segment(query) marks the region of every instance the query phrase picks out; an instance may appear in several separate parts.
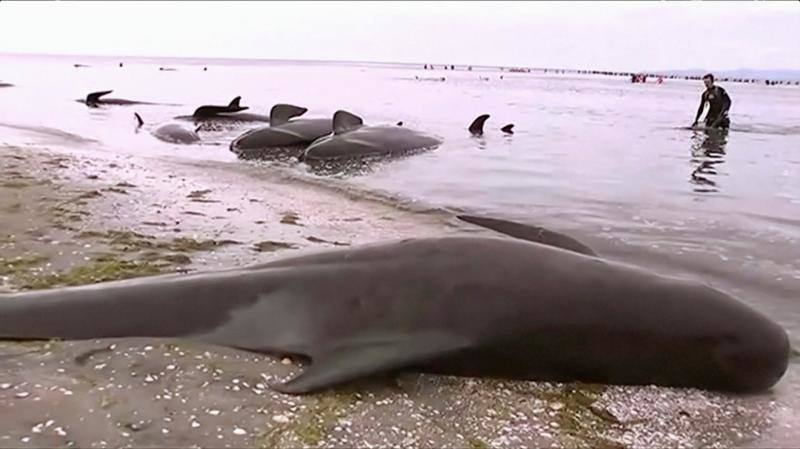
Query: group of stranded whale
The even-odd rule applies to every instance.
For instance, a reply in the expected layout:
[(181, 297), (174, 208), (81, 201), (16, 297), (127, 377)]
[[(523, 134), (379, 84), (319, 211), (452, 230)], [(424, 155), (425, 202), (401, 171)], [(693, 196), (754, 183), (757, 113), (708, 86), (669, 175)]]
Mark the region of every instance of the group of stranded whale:
[[(658, 275), (644, 269), (606, 259), (577, 239), (540, 227), (487, 217), (457, 216), (461, 221), (497, 232), (491, 236), (469, 234), (388, 241), (293, 256), (249, 267), (187, 274), (172, 274), (80, 286), (0, 295), (0, 339), (23, 340), (60, 338), (73, 340), (127, 337), (170, 337), (301, 359), (307, 362), (298, 377), (269, 387), (287, 394), (307, 394), (375, 375), (404, 371), (528, 380), (689, 387), (735, 392), (757, 392), (769, 389), (783, 377), (789, 363), (790, 345), (786, 331), (769, 318), (727, 294), (702, 283)], [(303, 161), (394, 154), (441, 144), (441, 139), (396, 125), (365, 125), (361, 118), (341, 109), (330, 119), (301, 117), (307, 108), (284, 104), (273, 105), (269, 117), (245, 113), (238, 96), (226, 106), (203, 105), (191, 115), (175, 118), (201, 124), (214, 120), (270, 123), (245, 132), (231, 142), (230, 149), (243, 158), (269, 157), (292, 148)], [(200, 142), (199, 132), (177, 123), (153, 125), (151, 132), (156, 138), (177, 143)], [(129, 100), (104, 98), (109, 92), (97, 92), (83, 100), (88, 106), (138, 104)], [(488, 115), (479, 116), (468, 129), (479, 136)], [(147, 124), (137, 112), (137, 129)]]
[[(197, 108), (193, 114), (173, 117), (177, 120), (195, 122), (195, 129), (189, 129), (179, 123), (168, 123), (153, 126), (150, 133), (159, 140), (177, 144), (194, 144), (202, 141), (200, 133), (205, 123), (265, 123), (266, 125), (247, 130), (230, 143), (229, 149), (241, 159), (280, 159), (291, 157), (307, 163), (326, 161), (336, 161), (402, 155), (438, 147), (443, 141), (438, 137), (404, 127), (401, 121), (394, 125), (366, 125), (361, 117), (344, 110), (336, 111), (332, 118), (300, 118), (307, 112), (308, 108), (287, 104), (277, 104), (272, 107), (268, 116), (245, 112), (249, 107), (241, 105), (241, 97), (237, 96), (227, 105), (204, 105)], [(91, 92), (85, 99), (77, 100), (91, 107), (99, 107), (105, 105), (151, 105), (155, 103), (104, 97), (113, 91)], [(467, 129), (473, 136), (481, 136), (484, 132), (484, 124), (490, 115), (484, 114), (477, 117)], [(146, 125), (139, 113), (134, 113), (137, 123), (137, 130)], [(513, 123), (500, 128), (504, 134), (513, 134)]]

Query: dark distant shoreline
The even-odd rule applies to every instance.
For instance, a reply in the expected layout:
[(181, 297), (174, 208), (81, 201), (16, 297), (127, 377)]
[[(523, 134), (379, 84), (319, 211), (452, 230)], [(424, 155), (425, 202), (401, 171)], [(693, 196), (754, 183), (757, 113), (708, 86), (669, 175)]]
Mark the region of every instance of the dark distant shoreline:
[(703, 74), (710, 72), (715, 74), (719, 81), (763, 84), (769, 81), (774, 84), (791, 85), (800, 85), (800, 70), (780, 69), (761, 70), (755, 69), (721, 70), (689, 69), (675, 69), (651, 71), (637, 71), (511, 66), (494, 66), (490, 65), (412, 62), (361, 61), (335, 60), (313, 60), (291, 59), (200, 57), (154, 56), (126, 56), (58, 54), (8, 53), (0, 52), (0, 57), (33, 58), (79, 60), (83, 62), (94, 62), (107, 61), (131, 63), (173, 63), (191, 65), (274, 65), (279, 64), (312, 65), (356, 66), (382, 68), (422, 68), (431, 67), (435, 70), (510, 72), (519, 73), (542, 73), (588, 75), (600, 75), (630, 77), (634, 75), (644, 75), (655, 80), (658, 76), (667, 79), (700, 80)]

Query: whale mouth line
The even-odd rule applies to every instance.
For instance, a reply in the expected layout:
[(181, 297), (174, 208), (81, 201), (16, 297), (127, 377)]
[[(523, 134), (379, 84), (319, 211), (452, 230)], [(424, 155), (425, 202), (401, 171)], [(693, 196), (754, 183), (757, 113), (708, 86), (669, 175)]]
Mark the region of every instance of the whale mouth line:
[(351, 173), (352, 169), (362, 169), (373, 164), (377, 164), (407, 157), (433, 150), (440, 146), (441, 142), (436, 144), (413, 148), (387, 153), (379, 152), (350, 156), (329, 157), (323, 158), (307, 157), (304, 151), (300, 156), (297, 161), (303, 163), (311, 167), (329, 174), (336, 173)]
[(410, 155), (436, 149), (442, 145), (442, 142), (437, 142), (432, 144), (415, 147), (389, 152), (377, 151), (369, 153), (357, 155), (346, 155), (331, 157), (312, 157), (308, 160), (315, 161), (341, 161), (354, 160), (377, 159), (391, 158)]
[(230, 151), (237, 155), (240, 159), (247, 160), (279, 160), (296, 159), (302, 156), (302, 154), (306, 147), (305, 145), (289, 145), (283, 146), (252, 148), (245, 149), (231, 146)]

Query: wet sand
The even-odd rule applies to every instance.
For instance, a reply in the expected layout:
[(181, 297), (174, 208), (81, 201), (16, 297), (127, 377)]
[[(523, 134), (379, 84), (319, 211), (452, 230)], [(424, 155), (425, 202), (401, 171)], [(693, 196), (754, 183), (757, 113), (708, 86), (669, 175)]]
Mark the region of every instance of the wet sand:
[[(0, 342), (0, 447), (107, 446), (215, 447), (384, 446), (457, 447), (725, 447), (756, 444), (784, 407), (769, 394), (742, 397), (685, 389), (515, 382), (410, 374), (373, 379), (319, 395), (298, 397), (276, 394), (265, 387), (303, 369), (291, 361), (230, 349), (172, 340), (138, 338), (73, 342)], [(41, 149), (0, 147), (0, 278), (5, 291), (87, 283), (167, 272), (201, 270), (248, 265), (293, 253), (388, 239), (460, 232), (483, 232), (459, 223), (445, 213), (416, 213), (374, 201), (289, 182), (253, 182), (248, 175), (210, 166), (149, 161), (110, 154), (103, 157), (56, 153)]]

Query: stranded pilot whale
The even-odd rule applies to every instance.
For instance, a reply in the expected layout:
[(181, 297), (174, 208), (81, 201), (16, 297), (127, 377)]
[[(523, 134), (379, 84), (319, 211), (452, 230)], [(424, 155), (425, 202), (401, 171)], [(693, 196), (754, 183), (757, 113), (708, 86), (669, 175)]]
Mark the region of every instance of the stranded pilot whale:
[(232, 122), (269, 122), (269, 117), (263, 115), (241, 112), (249, 109), (249, 106), (240, 106), (241, 96), (236, 96), (227, 106), (215, 105), (203, 105), (199, 107), (189, 116), (177, 116), (176, 119), (194, 121), (194, 122), (205, 121)]
[(327, 136), (319, 138), (308, 146), (302, 156), (300, 161), (313, 162), (377, 156), (398, 155), (414, 151), (434, 148), (443, 143), (439, 138), (400, 126), (391, 125), (365, 126), (361, 118), (344, 110), (338, 110), (333, 117), (333, 133)]
[[(185, 128), (179, 124), (173, 123), (168, 123), (157, 126), (155, 129), (151, 130), (151, 134), (158, 139), (168, 143), (185, 144), (190, 144), (199, 142), (201, 140), (198, 134), (200, 129), (199, 125), (195, 130), (190, 130)], [(134, 113), (137, 123), (137, 132), (144, 125), (144, 121), (138, 113)]]
[(214, 272), (168, 275), (40, 291), (0, 295), (0, 339), (88, 339), (131, 336), (174, 337), (278, 355), (296, 355), (311, 359), (301, 374), (285, 383), (270, 385), (277, 391), (293, 394), (311, 393), (378, 373), (409, 371), (528, 380), (691, 387), (736, 392), (753, 392), (771, 388), (786, 371), (789, 355), (788, 335), (779, 325), (724, 293), (695, 282), (659, 276), (638, 268), (546, 245), (507, 238), (453, 236), (384, 242), (290, 257), (250, 267)]
[(292, 157), (297, 157), (304, 151), (307, 145), (319, 138), (329, 134), (333, 131), (332, 120), (328, 118), (302, 119), (292, 119), (307, 112), (307, 108), (286, 104), (276, 104), (271, 108), (269, 120), (270, 126), (247, 131), (232, 141), (229, 148), (242, 159)]
[(93, 92), (87, 95), (85, 99), (78, 99), (75, 101), (85, 104), (90, 107), (98, 107), (102, 105), (158, 105), (161, 103), (156, 103), (146, 102), (116, 98), (103, 98), (107, 95), (113, 92), (113, 90), (108, 90), (106, 91)]

